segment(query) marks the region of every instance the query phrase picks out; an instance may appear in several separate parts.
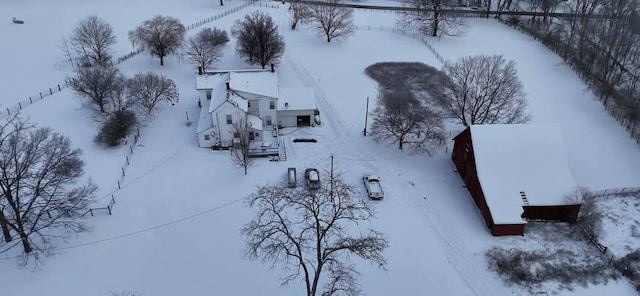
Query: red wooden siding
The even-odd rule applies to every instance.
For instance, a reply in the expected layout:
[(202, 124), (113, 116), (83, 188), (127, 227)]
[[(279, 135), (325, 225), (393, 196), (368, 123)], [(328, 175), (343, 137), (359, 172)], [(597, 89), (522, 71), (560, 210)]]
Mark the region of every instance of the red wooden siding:
[[(454, 138), (454, 147), (452, 153), (452, 159), (472, 198), (478, 208), (484, 219), (493, 236), (510, 235), (524, 235), (524, 230), (525, 224), (494, 224), (490, 210), (488, 207), (477, 173), (470, 128), (467, 128)], [(524, 206), (522, 217), (526, 219), (568, 222), (572, 223), (576, 221), (580, 207), (580, 205), (556, 205), (554, 206)]]

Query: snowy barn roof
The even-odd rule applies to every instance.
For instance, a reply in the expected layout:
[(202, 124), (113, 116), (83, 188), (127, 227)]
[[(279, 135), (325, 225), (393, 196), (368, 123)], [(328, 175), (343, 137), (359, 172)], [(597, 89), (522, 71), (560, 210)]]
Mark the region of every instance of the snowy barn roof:
[(298, 88), (287, 88), (280, 90), (280, 96), (278, 100), (278, 110), (312, 110), (316, 109), (315, 99), (314, 94), (313, 88), (307, 87), (302, 87)]
[(230, 89), (237, 91), (274, 98), (279, 98), (277, 72), (272, 72), (267, 70), (263, 71), (257, 71), (234, 71), (229, 74)]
[[(470, 129), (478, 177), (490, 212), (495, 224), (520, 224), (525, 223), (521, 217), (524, 205), (539, 206), (572, 204), (565, 199), (566, 195), (576, 189), (576, 185), (570, 170), (561, 131), (558, 126), (550, 124), (514, 124), (510, 125), (472, 125)], [(522, 191), (526, 198), (526, 202), (521, 195)]]

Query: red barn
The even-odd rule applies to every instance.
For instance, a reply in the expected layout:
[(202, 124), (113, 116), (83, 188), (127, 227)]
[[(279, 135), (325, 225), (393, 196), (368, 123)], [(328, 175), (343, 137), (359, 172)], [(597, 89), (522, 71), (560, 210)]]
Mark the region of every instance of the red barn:
[(567, 195), (576, 190), (576, 185), (570, 170), (560, 129), (556, 125), (522, 124), (504, 125), (472, 125), (455, 137), (452, 158), (459, 173), (491, 232), (494, 236), (509, 235), (523, 235), (525, 224), (532, 220), (575, 222), (581, 205), (577, 201), (567, 199)]

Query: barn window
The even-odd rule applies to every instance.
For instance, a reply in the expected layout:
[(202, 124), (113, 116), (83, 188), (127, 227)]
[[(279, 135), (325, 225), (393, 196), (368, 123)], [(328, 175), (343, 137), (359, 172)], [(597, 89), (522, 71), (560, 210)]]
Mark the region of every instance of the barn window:
[(232, 115), (226, 115), (226, 120), (227, 124), (232, 124)]

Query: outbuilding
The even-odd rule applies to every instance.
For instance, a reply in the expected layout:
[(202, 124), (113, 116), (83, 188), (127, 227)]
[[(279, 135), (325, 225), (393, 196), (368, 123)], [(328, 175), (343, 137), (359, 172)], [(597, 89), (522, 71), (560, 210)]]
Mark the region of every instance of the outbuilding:
[(307, 87), (302, 87), (298, 88), (285, 88), (280, 90), (280, 97), (278, 101), (278, 127), (295, 127), (314, 126), (314, 115), (316, 111), (316, 106), (313, 88)]
[(581, 203), (568, 197), (577, 187), (571, 172), (560, 128), (552, 124), (500, 124), (498, 125), (471, 125), (455, 137), (452, 158), (457, 170), (492, 234), (496, 236), (507, 235), (523, 235), (526, 223), (530, 221), (547, 221), (576, 222)]

